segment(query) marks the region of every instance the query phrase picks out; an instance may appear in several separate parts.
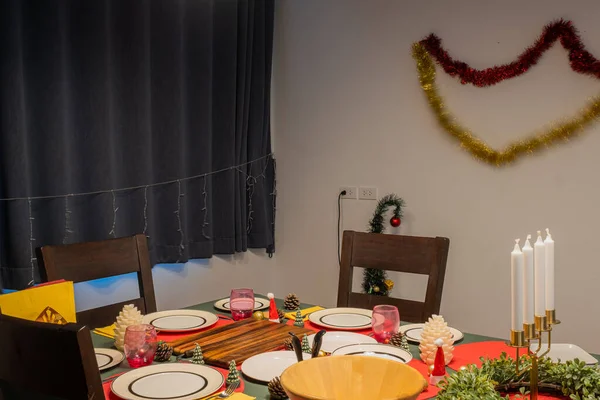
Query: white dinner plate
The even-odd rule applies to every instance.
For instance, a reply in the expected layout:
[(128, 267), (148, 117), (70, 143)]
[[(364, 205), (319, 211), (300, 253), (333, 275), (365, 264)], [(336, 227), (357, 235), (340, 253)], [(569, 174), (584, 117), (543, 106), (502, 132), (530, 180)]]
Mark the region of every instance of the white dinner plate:
[[(322, 338), (321, 350), (327, 353), (331, 353), (337, 349), (344, 346), (358, 344), (373, 344), (378, 342), (375, 339), (366, 335), (351, 332), (335, 331), (325, 332)], [(315, 334), (308, 336), (309, 345), (312, 349)]]
[(118, 365), (122, 362), (124, 358), (124, 354), (118, 351), (113, 349), (101, 348), (94, 348), (95, 353), (98, 366), (99, 370), (102, 371), (112, 368)]
[(176, 310), (157, 312), (145, 315), (143, 318), (143, 323), (152, 325), (158, 330), (164, 332), (184, 332), (202, 329), (212, 326), (218, 321), (217, 315), (206, 311), (190, 310)]
[[(259, 354), (249, 358), (242, 363), (241, 370), (246, 376), (252, 379), (263, 382), (268, 382), (274, 378), (281, 376), (284, 370), (298, 362), (294, 351), (273, 351)], [(303, 359), (306, 360), (311, 358), (311, 354), (303, 353)]]
[[(269, 301), (268, 299), (260, 298), (255, 297), (255, 300), (254, 311), (262, 310), (268, 308), (269, 306)], [(226, 298), (218, 301), (214, 303), (214, 307), (220, 310), (225, 311), (230, 311), (230, 298)]]
[(359, 308), (332, 308), (330, 309), (325, 309), (314, 312), (309, 315), (309, 321), (314, 324), (328, 328), (342, 330), (361, 330), (371, 328), (372, 312), (373, 311)]
[(111, 385), (111, 391), (116, 395), (126, 400), (192, 400), (201, 398), (217, 392), (223, 384), (224, 379), (221, 373), (214, 369), (205, 365), (199, 365), (188, 363), (172, 363), (153, 365), (131, 370), (116, 378)]
[(331, 356), (344, 355), (355, 355), (370, 356), (388, 359), (403, 363), (407, 363), (413, 359), (412, 355), (408, 352), (400, 348), (394, 346), (382, 344), (357, 344), (355, 345), (349, 345), (341, 347), (332, 352)]
[[(422, 330), (425, 324), (421, 323), (419, 324), (412, 324), (404, 325), (400, 327), (400, 332), (406, 335), (408, 341), (414, 343), (420, 343)], [(455, 343), (463, 339), (465, 335), (460, 331), (454, 328), (448, 327), (454, 339)]]
[[(555, 362), (562, 362), (562, 363), (576, 359), (584, 362), (589, 365), (597, 364), (598, 360), (580, 347), (573, 344), (556, 344), (552, 343), (551, 345), (550, 352), (545, 356), (551, 358)], [(547, 350), (547, 343), (543, 343), (541, 349), (541, 354)], [(538, 344), (532, 344), (531, 349), (537, 349)]]

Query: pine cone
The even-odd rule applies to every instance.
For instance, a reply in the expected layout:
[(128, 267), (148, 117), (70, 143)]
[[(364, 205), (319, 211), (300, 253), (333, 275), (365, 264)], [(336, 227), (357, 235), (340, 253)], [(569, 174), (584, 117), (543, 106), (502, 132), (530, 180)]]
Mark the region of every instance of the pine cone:
[(401, 347), (402, 338), (403, 334), (400, 332), (398, 332), (391, 337), (389, 341), (389, 344), (397, 347)]
[(390, 338), (389, 344), (400, 348), (408, 352), (410, 352), (410, 347), (409, 347), (406, 335), (400, 332), (397, 333)]
[(158, 344), (154, 359), (159, 362), (162, 362), (169, 361), (171, 356), (173, 352), (173, 347), (172, 347), (165, 342), (161, 340)]
[(295, 294), (291, 293), (285, 297), (284, 302), (284, 308), (287, 310), (293, 311), (298, 309), (300, 302), (298, 298)]
[(280, 322), (284, 322), (283, 321), (285, 318), (285, 314), (283, 310), (279, 309), (277, 309), (278, 315)]
[(285, 349), (289, 351), (293, 351), (292, 339), (291, 337), (284, 339), (284, 345)]
[(271, 398), (276, 399), (287, 399), (288, 397), (286, 393), (281, 384), (280, 379), (279, 377), (274, 377), (268, 384), (268, 390), (271, 397)]

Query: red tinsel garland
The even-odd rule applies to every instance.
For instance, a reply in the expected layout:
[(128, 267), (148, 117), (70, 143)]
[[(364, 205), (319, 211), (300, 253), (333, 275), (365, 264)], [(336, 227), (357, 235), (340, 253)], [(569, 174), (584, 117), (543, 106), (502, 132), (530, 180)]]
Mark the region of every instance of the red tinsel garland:
[(452, 59), (446, 50), (441, 47), (441, 39), (433, 33), (420, 42), (432, 57), (442, 66), (446, 73), (452, 76), (458, 76), (463, 84), (471, 83), (479, 87), (491, 86), (500, 82), (523, 74), (536, 64), (544, 53), (559, 39), (562, 46), (567, 50), (571, 67), (576, 72), (593, 76), (600, 79), (600, 61), (586, 50), (571, 21), (565, 21), (561, 19), (546, 26), (542, 34), (534, 44), (519, 55), (517, 60), (505, 65), (496, 66), (482, 70), (474, 69), (466, 63)]

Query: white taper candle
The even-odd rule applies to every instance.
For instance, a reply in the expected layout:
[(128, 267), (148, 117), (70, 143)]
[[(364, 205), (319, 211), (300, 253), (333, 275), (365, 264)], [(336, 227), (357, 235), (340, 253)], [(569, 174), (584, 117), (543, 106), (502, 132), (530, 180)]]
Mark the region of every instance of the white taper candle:
[(524, 296), (523, 319), (524, 324), (534, 324), (534, 282), (533, 249), (530, 243), (531, 235), (528, 235), (522, 250), (524, 258), (523, 278)]
[(545, 316), (545, 297), (546, 277), (545, 248), (543, 240), (541, 236), (541, 231), (537, 231), (538, 236), (534, 246), (534, 264), (535, 298), (535, 316)]
[(546, 281), (545, 283), (546, 289), (546, 310), (555, 310), (555, 279), (554, 256), (554, 242), (552, 238), (548, 228), (546, 230), (547, 235), (544, 241), (545, 249), (546, 277)]
[(511, 329), (514, 331), (520, 331), (524, 329), (522, 327), (523, 323), (523, 275), (523, 268), (524, 260), (523, 253), (520, 248), (519, 243), (520, 239), (515, 239), (516, 243), (511, 254), (511, 297), (512, 301), (511, 318)]

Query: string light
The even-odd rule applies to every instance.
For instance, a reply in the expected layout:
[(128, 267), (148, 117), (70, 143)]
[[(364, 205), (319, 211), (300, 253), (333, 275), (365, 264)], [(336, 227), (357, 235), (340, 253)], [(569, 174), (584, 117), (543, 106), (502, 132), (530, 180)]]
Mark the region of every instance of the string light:
[[(166, 181), (159, 182), (150, 184), (96, 191), (42, 196), (12, 197), (0, 198), (0, 201), (28, 201), (29, 230), (30, 266), (26, 267), (12, 267), (0, 266), (0, 270), (12, 271), (27, 270), (31, 272), (31, 280), (28, 285), (34, 284), (36, 263), (35, 250), (34, 224), (35, 218), (33, 214), (32, 203), (36, 200), (64, 198), (65, 216), (65, 222), (63, 244), (67, 244), (73, 231), (71, 218), (70, 197), (85, 196), (111, 193), (112, 201), (113, 218), (109, 236), (116, 237), (117, 215), (118, 209), (116, 195), (119, 192), (131, 191), (140, 189), (144, 189), (144, 199), (143, 214), (144, 222), (143, 233), (147, 235), (148, 227), (148, 188), (162, 186), (177, 183), (178, 187), (178, 207), (176, 211), (178, 226), (177, 230), (180, 234), (179, 255), (182, 256), (185, 248), (185, 238), (181, 218), (181, 198), (185, 195), (182, 191), (181, 183), (200, 178), (204, 179), (202, 192), (204, 217), (202, 227), (202, 234), (207, 239), (211, 239), (205, 229), (210, 225), (208, 221), (207, 184), (208, 177), (218, 173), (235, 170), (245, 175), (247, 190), (251, 188), (249, 195), (249, 218), (252, 214), (252, 198), (254, 191), (254, 186), (259, 178), (266, 178), (265, 172), (270, 159), (275, 153), (271, 153), (241, 164), (202, 174)], [(266, 159), (267, 160), (261, 173), (256, 177), (246, 173), (241, 168)], [(247, 226), (247, 232), (251, 229), (251, 218)], [(273, 196), (273, 208), (275, 207), (275, 200)], [(273, 218), (275, 214), (275, 209), (273, 209)], [(276, 194), (274, 189), (272, 196)]]
[(209, 239), (210, 239), (205, 230), (208, 225), (209, 225), (208, 220), (207, 196), (207, 188), (206, 190), (207, 179), (208, 178), (204, 177), (203, 184), (203, 189), (202, 193), (203, 201), (203, 207), (201, 210), (204, 214), (202, 228), (202, 234), (204, 238)]
[(111, 191), (112, 199), (113, 218), (111, 230), (109, 231), (108, 235), (114, 237), (112, 238), (116, 238), (116, 228), (117, 216), (117, 212), (119, 208), (116, 205), (116, 196), (114, 191)]

